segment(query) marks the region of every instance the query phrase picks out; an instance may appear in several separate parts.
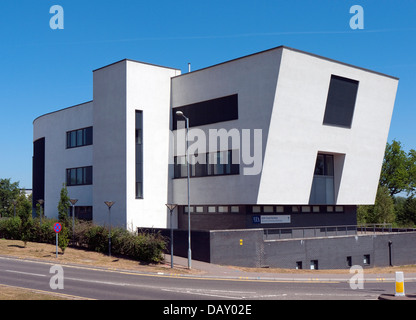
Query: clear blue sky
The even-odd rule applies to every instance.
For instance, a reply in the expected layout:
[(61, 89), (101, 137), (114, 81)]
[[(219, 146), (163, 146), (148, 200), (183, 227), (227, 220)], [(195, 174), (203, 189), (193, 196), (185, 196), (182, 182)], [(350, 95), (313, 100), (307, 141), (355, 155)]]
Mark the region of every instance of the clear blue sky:
[[(0, 0), (0, 178), (10, 178), (14, 181), (20, 181), (20, 187), (31, 188), (32, 172), (32, 121), (40, 115), (66, 107), (92, 100), (92, 70), (122, 59), (127, 58), (187, 70), (187, 63), (191, 61), (193, 70), (281, 45), (285, 45), (398, 77), (400, 81), (389, 137), (401, 141), (405, 150), (416, 149), (416, 1), (412, 0), (258, 0), (254, 1), (240, 0), (171, 1), (105, 0), (100, 1), (92, 0)], [(64, 10), (64, 30), (52, 30), (48, 24), (53, 15), (48, 12), (52, 5), (61, 5)], [(364, 10), (364, 30), (352, 30), (349, 23), (352, 16), (349, 11), (352, 5), (361, 5)]]

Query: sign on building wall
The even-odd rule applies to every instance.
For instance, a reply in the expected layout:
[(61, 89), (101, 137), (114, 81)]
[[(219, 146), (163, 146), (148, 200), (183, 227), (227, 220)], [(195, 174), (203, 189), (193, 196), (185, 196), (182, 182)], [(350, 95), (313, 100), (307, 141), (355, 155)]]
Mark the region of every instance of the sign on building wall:
[(267, 224), (286, 223), (291, 223), (291, 220), (290, 215), (263, 215), (259, 216), (253, 216), (252, 219), (253, 223), (256, 224)]

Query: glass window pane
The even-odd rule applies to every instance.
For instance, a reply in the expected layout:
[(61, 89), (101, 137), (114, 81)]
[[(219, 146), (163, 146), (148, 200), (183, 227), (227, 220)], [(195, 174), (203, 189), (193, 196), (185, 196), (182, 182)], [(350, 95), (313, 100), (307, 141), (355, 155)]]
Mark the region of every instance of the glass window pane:
[(335, 208), (335, 212), (343, 212), (344, 211), (344, 207), (342, 206), (336, 206)]
[(77, 180), (76, 179), (76, 169), (71, 169), (70, 172), (70, 181), (71, 185), (76, 185)]
[(228, 206), (218, 206), (218, 212), (225, 213), (229, 212), (228, 211)]
[(83, 130), (77, 130), (76, 132), (77, 138), (76, 136), (77, 141), (76, 145), (78, 146), (82, 146), (83, 144)]
[(78, 168), (73, 171), (76, 171), (76, 184), (81, 185), (79, 184), (83, 184), (83, 168)]
[(334, 176), (334, 171), (333, 156), (331, 155), (325, 155), (325, 175), (330, 176)]
[(302, 208), (302, 212), (310, 212), (310, 207), (308, 206), (302, 206), (301, 210)]
[(84, 134), (85, 132), (85, 144), (87, 145), (91, 145), (93, 142), (93, 128), (91, 127), (87, 128), (86, 127)]
[(224, 174), (224, 164), (225, 162), (224, 157), (222, 152), (217, 152), (216, 156), (217, 158), (217, 162), (214, 168), (214, 175), (220, 175)]
[(320, 154), (318, 154), (315, 169), (315, 175), (324, 175), (324, 156)]
[(92, 184), (92, 169), (94, 168), (90, 167), (86, 167), (85, 179), (85, 183), (88, 184)]
[(136, 129), (136, 144), (137, 144), (141, 145), (142, 143), (142, 130), (140, 129)]
[(208, 212), (211, 213), (215, 213), (216, 211), (216, 207), (214, 206), (209, 206), (208, 208)]
[(265, 213), (270, 213), (274, 212), (274, 210), (273, 206), (264, 206), (263, 209)]
[(70, 131), (70, 147), (75, 147), (76, 145), (76, 131), (72, 131), (71, 133)]

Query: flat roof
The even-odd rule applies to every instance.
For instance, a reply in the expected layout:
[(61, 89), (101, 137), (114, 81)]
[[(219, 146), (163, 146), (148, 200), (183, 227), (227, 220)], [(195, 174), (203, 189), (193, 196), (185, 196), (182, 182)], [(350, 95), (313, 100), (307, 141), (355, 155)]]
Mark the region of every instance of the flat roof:
[(121, 62), (128, 61), (143, 64), (152, 66), (161, 68), (165, 68), (168, 69), (181, 71), (180, 69), (169, 67), (164, 66), (150, 63), (140, 61), (136, 60), (128, 59), (122, 59), (122, 60), (112, 63), (94, 70), (92, 71), (94, 72), (113, 65), (117, 64)]
[(243, 59), (275, 50), (281, 50), (285, 49), (304, 54), (312, 56), (317, 58), (344, 65), (350, 67), (354, 68), (379, 75), (397, 80), (399, 80), (399, 78), (372, 70), (353, 65), (329, 58), (315, 54), (282, 45), (277, 47), (276, 47), (258, 52), (233, 59), (223, 62), (210, 66), (190, 72), (179, 75), (171, 78), (173, 78), (185, 76), (191, 73), (195, 73), (201, 71), (228, 63)]
[(72, 106), (61, 109), (46, 113), (46, 114), (41, 115), (37, 117), (33, 120), (32, 125), (38, 119), (45, 116), (59, 112), (69, 109), (81, 106), (87, 104), (91, 103), (94, 101), (92, 100), (90, 101), (89, 101)]

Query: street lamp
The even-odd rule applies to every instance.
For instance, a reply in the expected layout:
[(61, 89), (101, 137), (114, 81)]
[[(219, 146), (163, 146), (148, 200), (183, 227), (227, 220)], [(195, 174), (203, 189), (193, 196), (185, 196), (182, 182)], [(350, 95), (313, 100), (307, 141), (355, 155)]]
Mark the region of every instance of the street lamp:
[(109, 234), (108, 238), (109, 242), (109, 255), (111, 258), (111, 208), (114, 204), (116, 202), (112, 201), (105, 201), (104, 203), (106, 204), (109, 210)]
[(171, 248), (170, 252), (171, 256), (171, 268), (173, 268), (173, 236), (172, 215), (173, 211), (177, 206), (177, 204), (166, 204), (166, 205), (170, 212), (170, 232), (171, 238), (170, 236)]
[(72, 226), (73, 240), (72, 240), (74, 244), (74, 234), (75, 224), (74, 219), (75, 211), (74, 213), (75, 204), (77, 203), (78, 199), (71, 199), (69, 200), (72, 205)]
[(43, 199), (40, 199), (36, 201), (40, 204), (40, 225), (42, 225), (42, 205), (44, 204), (44, 200)]
[(187, 169), (187, 187), (188, 209), (188, 268), (191, 269), (191, 255), (192, 257), (191, 250), (191, 233), (190, 212), (190, 170), (188, 146), (189, 140), (189, 118), (186, 117), (182, 111), (177, 111), (175, 115), (183, 117), (186, 121), (186, 147)]

